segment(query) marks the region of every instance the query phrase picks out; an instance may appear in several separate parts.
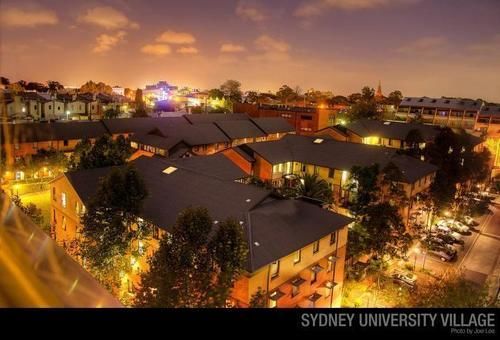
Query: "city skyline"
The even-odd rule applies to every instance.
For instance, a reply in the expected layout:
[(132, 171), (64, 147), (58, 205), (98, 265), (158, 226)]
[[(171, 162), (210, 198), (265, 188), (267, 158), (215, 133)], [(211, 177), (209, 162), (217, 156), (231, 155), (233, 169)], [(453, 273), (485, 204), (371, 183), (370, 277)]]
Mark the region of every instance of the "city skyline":
[(1, 74), (13, 81), (24, 79), (30, 81), (58, 80), (69, 86), (79, 86), (88, 80), (101, 81), (114, 85), (135, 88), (164, 79), (170, 82), (200, 88), (218, 87), (226, 78), (240, 80), (244, 90), (276, 91), (283, 84), (330, 91), (344, 95), (358, 91), (365, 85), (376, 87), (380, 79), (385, 93), (398, 89), (408, 96), (444, 96), (480, 98), (490, 101), (500, 101), (500, 28), (497, 20), (500, 6), (496, 1), (482, 1), (370, 0), (348, 1), (339, 0), (253, 1), (219, 1), (212, 3), (192, 0), (181, 2), (103, 0), (90, 2), (34, 1), (19, 3), (6, 0), (1, 4)]

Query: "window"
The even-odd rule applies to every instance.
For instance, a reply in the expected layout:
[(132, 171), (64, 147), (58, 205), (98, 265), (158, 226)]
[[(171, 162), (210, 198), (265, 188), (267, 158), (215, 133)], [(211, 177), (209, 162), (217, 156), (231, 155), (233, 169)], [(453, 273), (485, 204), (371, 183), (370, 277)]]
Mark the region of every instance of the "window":
[(334, 171), (335, 173), (334, 169), (329, 169), (328, 176), (330, 178), (334, 178)]
[(306, 171), (306, 165), (303, 164), (301, 167), (301, 171), (305, 173)]
[(314, 167), (314, 175), (319, 175), (319, 167), (315, 166)]
[(333, 270), (333, 266), (334, 262), (332, 261), (328, 261), (327, 268), (327, 272), (332, 272)]
[(51, 110), (52, 108), (51, 104), (50, 106), (49, 104), (48, 109)]
[(67, 226), (66, 217), (64, 216), (62, 216), (62, 229), (66, 231), (67, 230)]
[(279, 276), (280, 263), (279, 259), (278, 261), (272, 262), (271, 265), (270, 271), (271, 279), (273, 279)]
[(35, 142), (33, 144), (33, 149), (37, 149), (38, 148), (38, 144), (39, 143)]
[(292, 286), (292, 297), (294, 297), (298, 295), (300, 291), (299, 292), (299, 287), (297, 286)]
[(330, 245), (333, 245), (336, 241), (336, 232), (332, 233), (330, 235)]
[(59, 107), (58, 105), (57, 110), (60, 110), (60, 106)]
[(52, 197), (54, 201), (57, 201), (56, 194), (56, 189), (54, 186), (52, 189)]
[(68, 146), (68, 140), (64, 140), (63, 144), (64, 146)]
[(313, 254), (316, 254), (319, 250), (320, 246), (320, 242), (319, 240), (315, 242), (314, 241), (313, 248)]
[(309, 121), (313, 119), (312, 116), (306, 115), (301, 115), (301, 120), (309, 120)]
[(61, 195), (61, 204), (63, 208), (66, 208), (67, 204), (67, 198), (66, 193), (62, 192)]
[(301, 259), (301, 250), (299, 250), (295, 252), (294, 255), (293, 259), (293, 263), (296, 264), (300, 263)]
[(312, 271), (311, 284), (314, 284), (317, 280), (317, 273), (316, 271)]
[(19, 143), (15, 143), (14, 146), (15, 150), (19, 150), (19, 146), (20, 148)]
[(53, 211), (53, 223), (56, 224), (57, 222), (56, 214), (56, 210), (54, 208)]
[(78, 216), (80, 212), (80, 207), (79, 202), (76, 202), (75, 205), (75, 211)]

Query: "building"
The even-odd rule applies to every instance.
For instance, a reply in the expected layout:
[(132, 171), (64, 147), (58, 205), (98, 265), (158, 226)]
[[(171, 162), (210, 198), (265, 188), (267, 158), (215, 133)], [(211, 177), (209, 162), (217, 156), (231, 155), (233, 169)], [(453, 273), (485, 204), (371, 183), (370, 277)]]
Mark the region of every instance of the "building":
[[(157, 239), (169, 231), (174, 224), (179, 212), (190, 206), (206, 206), (215, 222), (231, 218), (236, 219), (242, 226), (249, 250), (245, 273), (238, 279), (231, 294), (232, 305), (244, 307), (248, 306), (252, 296), (260, 289), (266, 292), (268, 307), (340, 307), (347, 237), (347, 226), (353, 221), (349, 218), (300, 200), (285, 200), (274, 198), (269, 190), (236, 182), (247, 175), (222, 155), (204, 157), (196, 157), (174, 161), (158, 158), (141, 157), (132, 162), (144, 178), (149, 194), (144, 203), (143, 214), (138, 216), (153, 227), (153, 238)], [(88, 201), (96, 190), (99, 179), (107, 174), (111, 168), (102, 168), (67, 173), (52, 181), (52, 218), (57, 242), (64, 245), (76, 238), (81, 227), (79, 217)], [(143, 253), (150, 254), (158, 247), (156, 242), (149, 242), (150, 248)], [(147, 263), (139, 258), (137, 262), (140, 270), (147, 270)], [(135, 283), (138, 278), (136, 273), (127, 273), (127, 279)]]
[(397, 121), (383, 121), (371, 119), (362, 119), (343, 125), (338, 125), (325, 128), (315, 133), (316, 136), (327, 136), (336, 140), (363, 144), (384, 146), (392, 148), (403, 149), (408, 147), (406, 140), (408, 135), (412, 131), (418, 131), (423, 140), (421, 147), (425, 147), (425, 143), (432, 143), (440, 131), (438, 126), (415, 123), (408, 123)]
[(165, 101), (171, 99), (175, 95), (178, 88), (175, 86), (169, 84), (165, 81), (160, 81), (156, 84), (150, 85), (146, 85), (143, 91), (143, 98), (145, 102), (148, 106), (154, 106), (156, 101)]
[(493, 164), (492, 177), (500, 172), (500, 104), (490, 104), (480, 100), (476, 100), (456, 98), (405, 97), (401, 102), (396, 111), (395, 118), (405, 120), (417, 118), (429, 123), (446, 126), (453, 128), (461, 128), (486, 134), (486, 146), (492, 154), (493, 158)]
[(112, 93), (120, 96), (125, 96), (125, 88), (118, 86), (113, 86), (112, 89)]
[(330, 185), (334, 195), (333, 199), (339, 211), (347, 213), (343, 207), (349, 198), (350, 194), (345, 187), (348, 183), (351, 169), (355, 166), (370, 166), (377, 163), (382, 171), (390, 162), (399, 169), (402, 175), (401, 182), (395, 183), (405, 192), (409, 202), (408, 207), (401, 207), (401, 214), (406, 220), (412, 207), (419, 194), (423, 192), (429, 188), (437, 170), (435, 166), (404, 155), (399, 155), (395, 149), (355, 143), (337, 141), (332, 139), (306, 136), (288, 135), (279, 140), (267, 142), (248, 144), (226, 151), (226, 155), (245, 171), (250, 170), (249, 174), (270, 182), (275, 186), (279, 187), (293, 184), (299, 177), (305, 174), (316, 174)]
[(311, 134), (328, 126), (335, 125), (336, 123), (336, 110), (326, 108), (294, 107), (282, 105), (250, 104), (246, 103), (234, 103), (233, 108), (233, 112), (244, 113), (248, 114), (251, 118), (276, 117), (280, 117), (284, 118), (294, 127), (297, 134)]
[[(77, 144), (84, 139), (88, 139), (93, 141), (108, 132), (100, 121), (91, 122), (87, 121), (71, 121), (69, 122), (45, 123), (26, 123), (14, 124), (6, 123), (0, 125), (0, 143), (2, 152), (5, 154), (7, 167), (12, 167), (16, 161), (18, 161), (27, 156), (36, 154), (41, 149), (49, 150), (52, 149), (67, 153), (72, 152)], [(19, 178), (24, 177), (24, 174), (18, 173), (14, 178)]]

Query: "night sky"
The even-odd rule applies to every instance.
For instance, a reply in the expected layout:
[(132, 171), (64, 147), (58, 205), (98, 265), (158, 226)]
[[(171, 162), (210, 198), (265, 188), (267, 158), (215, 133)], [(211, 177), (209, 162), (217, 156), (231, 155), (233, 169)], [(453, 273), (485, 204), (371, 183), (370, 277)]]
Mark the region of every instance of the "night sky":
[(21, 79), (36, 81), (58, 80), (69, 86), (78, 86), (90, 79), (128, 87), (140, 87), (162, 79), (177, 85), (187, 85), (202, 89), (219, 86), (226, 79), (240, 79), (245, 90), (275, 91), (282, 84), (332, 91), (336, 94), (350, 94), (365, 85), (375, 87), (380, 79), (385, 94), (397, 88), (408, 96), (458, 96), (500, 101), (500, 0), (250, 0), (246, 1), (214, 0), (108, 0), (92, 1), (62, 0), (14, 1), (2, 0), (0, 7), (1, 27), (0, 74), (14, 81)]

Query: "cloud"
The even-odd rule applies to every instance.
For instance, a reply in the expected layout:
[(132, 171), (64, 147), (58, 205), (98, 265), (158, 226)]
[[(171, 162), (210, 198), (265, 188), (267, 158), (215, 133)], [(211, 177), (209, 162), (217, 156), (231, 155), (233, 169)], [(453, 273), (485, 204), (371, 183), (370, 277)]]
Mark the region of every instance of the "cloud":
[(427, 37), (423, 37), (415, 40), (411, 42), (396, 49), (398, 53), (410, 55), (423, 55), (432, 56), (439, 55), (448, 45), (448, 41), (445, 37), (441, 36), (431, 36)]
[(246, 20), (249, 20), (255, 22), (260, 22), (265, 20), (266, 16), (263, 11), (254, 4), (251, 4), (246, 1), (240, 1), (236, 8), (236, 14), (240, 17)]
[(245, 46), (236, 44), (228, 43), (223, 43), (220, 48), (220, 52), (227, 53), (238, 53), (246, 51), (246, 50)]
[(107, 6), (102, 6), (100, 7), (95, 7), (87, 10), (85, 14), (79, 16), (77, 20), (80, 22), (97, 26), (110, 30), (117, 29), (121, 29), (130, 28), (135, 29), (139, 28), (139, 24), (130, 20), (125, 14), (111, 7)]
[(170, 30), (163, 32), (161, 35), (156, 38), (156, 41), (161, 43), (176, 44), (192, 44), (196, 42), (196, 38), (191, 34), (186, 32), (177, 32)]
[(305, 1), (298, 6), (294, 12), (295, 16), (304, 18), (308, 18), (321, 15), (326, 11), (330, 9), (351, 10), (349, 11), (372, 9), (382, 7), (388, 7), (394, 5), (400, 5), (416, 3), (421, 0), (312, 0), (310, 1)]
[(59, 20), (55, 12), (50, 10), (42, 9), (32, 9), (10, 8), (2, 8), (0, 12), (0, 22), (3, 26), (14, 27), (21, 27), (32, 28), (37, 26), (46, 25), (53, 25), (58, 24)]
[(264, 34), (260, 36), (254, 42), (257, 49), (262, 51), (271, 52), (276, 52), (285, 53), (289, 51), (290, 49), (290, 45), (284, 41), (282, 40), (278, 40), (266, 34)]
[(177, 53), (184, 54), (198, 54), (199, 50), (195, 47), (189, 46), (191, 47), (182, 47), (176, 50)]
[(95, 53), (104, 53), (110, 50), (117, 45), (122, 42), (123, 42), (125, 37), (127, 33), (124, 31), (119, 31), (116, 33), (111, 35), (109, 34), (103, 34), (99, 35), (96, 39), (96, 45), (93, 49), (94, 54)]
[(486, 40), (481, 41), (473, 43), (466, 47), (471, 51), (481, 53), (491, 53), (496, 54), (494, 55), (500, 54), (500, 34), (497, 34), (493, 36), (493, 37)]
[(171, 53), (171, 49), (168, 45), (164, 44), (147, 44), (141, 48), (141, 53), (157, 56), (162, 56), (167, 55)]
[(255, 47), (260, 53), (248, 56), (247, 60), (254, 62), (262, 61), (273, 62), (279, 62), (288, 61), (290, 58), (289, 52), (291, 48), (289, 44), (283, 40), (279, 40), (272, 37), (266, 34), (264, 34), (255, 39), (254, 43)]

